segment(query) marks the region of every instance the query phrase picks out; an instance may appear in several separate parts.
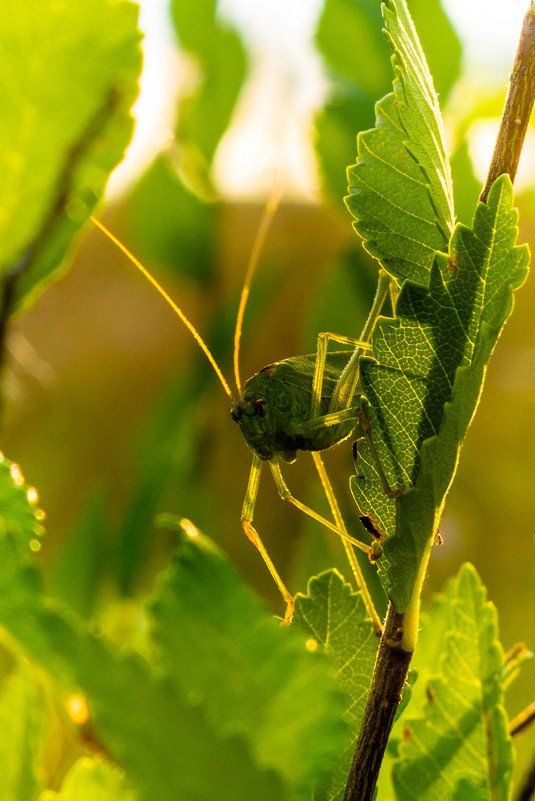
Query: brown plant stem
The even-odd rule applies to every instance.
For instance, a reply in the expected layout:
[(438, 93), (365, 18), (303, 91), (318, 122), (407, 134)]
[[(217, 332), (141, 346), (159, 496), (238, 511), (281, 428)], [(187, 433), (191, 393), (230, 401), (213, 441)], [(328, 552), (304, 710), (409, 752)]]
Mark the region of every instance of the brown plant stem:
[(364, 713), (363, 720), (343, 801), (371, 801), (390, 732), (401, 697), (403, 688), (412, 656), (412, 652), (406, 651), (400, 646), (403, 634), (404, 616), (396, 612), (391, 602), (388, 608), (382, 637), (379, 646), (371, 686)]
[(508, 173), (513, 183), (515, 177), (522, 148), (535, 98), (535, 10), (532, 2), (524, 17), (518, 46), (510, 78), (509, 86), (495, 147), (485, 185), (480, 195), (480, 201), (486, 203), (491, 186), (499, 175)]

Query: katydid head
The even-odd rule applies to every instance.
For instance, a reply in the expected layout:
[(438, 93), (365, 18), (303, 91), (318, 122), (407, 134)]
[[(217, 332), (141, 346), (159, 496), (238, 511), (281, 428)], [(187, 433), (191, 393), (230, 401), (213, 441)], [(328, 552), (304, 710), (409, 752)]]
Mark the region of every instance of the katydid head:
[(241, 396), (238, 401), (233, 403), (231, 409), (231, 417), (238, 424), (247, 443), (253, 452), (262, 460), (271, 460), (274, 456), (273, 444), (276, 421), (275, 408), (270, 396), (269, 387), (265, 381), (272, 369), (268, 367), (247, 381)]
[(310, 394), (305, 398), (301, 397), (301, 393), (290, 390), (288, 383), (288, 373), (294, 369), (291, 364), (292, 360), (285, 360), (265, 367), (253, 376), (245, 383), (242, 396), (232, 407), (231, 412), (232, 419), (237, 422), (250, 449), (263, 461), (275, 461), (281, 458), (288, 463), (296, 460), (296, 451), (306, 446), (303, 437), (291, 432), (295, 424), (310, 407)]

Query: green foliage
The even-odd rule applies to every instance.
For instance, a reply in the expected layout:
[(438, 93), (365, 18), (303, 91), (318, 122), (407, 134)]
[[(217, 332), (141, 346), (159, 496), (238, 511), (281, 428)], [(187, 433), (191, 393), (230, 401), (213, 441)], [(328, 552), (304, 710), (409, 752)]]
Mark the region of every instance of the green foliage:
[(435, 251), (446, 251), (454, 220), (452, 185), (437, 96), (414, 28), (403, 0), (398, 5), (387, 4), (384, 11), (387, 36), (393, 50), (394, 91), (377, 104), (376, 128), (359, 134), (357, 141), (358, 161), (348, 172), (350, 194), (346, 200), (349, 209), (356, 218), (355, 229), (363, 237), (366, 249), (379, 260), (387, 271), (400, 281), (407, 278), (426, 285)]
[(394, 767), (393, 781), (398, 801), (434, 801), (467, 798), (483, 801), (505, 801), (510, 798), (512, 762), (512, 747), (503, 706), (504, 655), (497, 638), (496, 610), (486, 599), (486, 593), (473, 567), (465, 565), (435, 605), (427, 625), (431, 628), (440, 658), (434, 666), (433, 677), (428, 679), (425, 686), (427, 699), (419, 717), (414, 718), (410, 711), (404, 721), (406, 732), (399, 749), (399, 758)]
[(404, 486), (407, 490), (399, 500), (393, 502), (385, 497), (373, 461), (363, 447), (358, 476), (352, 479), (352, 488), (360, 510), (372, 517), (381, 532), (387, 535), (379, 568), (386, 590), (399, 611), (405, 611), (410, 600), (422, 562), (438, 527), (445, 497), (456, 469), (460, 447), (478, 402), (488, 361), (504, 323), (512, 310), (512, 293), (525, 280), (529, 258), (527, 246), (515, 247), (518, 214), (512, 206), (512, 187), (507, 175), (496, 180), (486, 205), (478, 204), (473, 229), (458, 226), (452, 239), (449, 256), (439, 254), (433, 266), (428, 290), (408, 282), (404, 285), (396, 307), (396, 319), (381, 319), (374, 334), (374, 354), (377, 360), (362, 360), (362, 382), (368, 399), (373, 430), (381, 433), (387, 446), (381, 446), (380, 453), (394, 486)]
[(2, 787), (0, 794), (2, 801), (27, 801), (34, 798), (39, 786), (37, 775), (39, 749), (47, 711), (42, 688), (37, 684), (30, 668), (21, 661), (4, 680), (0, 696), (0, 730), (2, 734), (0, 741), (0, 774), (2, 778)]
[(77, 761), (66, 776), (59, 792), (51, 791), (46, 791), (41, 794), (38, 801), (120, 801), (135, 801), (135, 794), (129, 789), (122, 770), (100, 758), (92, 759), (85, 757)]
[(168, 155), (161, 154), (157, 157), (135, 187), (128, 200), (129, 219), (128, 224), (128, 233), (134, 244), (136, 251), (145, 263), (161, 265), (203, 285), (214, 276), (215, 244), (215, 226), (218, 208), (217, 204), (205, 202), (183, 182)]
[(318, 799), (342, 799), (353, 754), (355, 739), (359, 731), (376, 655), (378, 640), (373, 630), (360, 594), (353, 591), (336, 570), (332, 570), (310, 580), (306, 596), (300, 595), (296, 597), (295, 623), (303, 627), (323, 649), (333, 666), (337, 682), (346, 694), (346, 705), (344, 716), (350, 727), (350, 732), (331, 777)]
[(529, 250), (515, 247), (517, 214), (512, 207), (512, 186), (506, 175), (497, 181), (486, 206), (478, 204), (472, 230), (458, 224), (449, 243), (449, 255), (442, 253), (453, 225), (453, 203), (449, 165), (443, 140), (441, 118), (430, 75), (404, 2), (384, 6), (387, 35), (394, 51), (395, 91), (378, 105), (377, 129), (359, 135), (359, 161), (350, 171), (349, 208), (357, 218), (356, 228), (365, 239), (366, 247), (397, 280), (406, 278), (396, 305), (395, 319), (379, 319), (373, 338), (374, 360), (361, 360), (361, 383), (370, 406), (370, 419), (380, 456), (392, 486), (404, 488), (404, 495), (395, 502), (386, 497), (370, 453), (364, 445), (351, 488), (362, 513), (370, 516), (385, 540), (384, 555), (377, 564), (386, 592), (401, 613), (419, 596), (423, 568), (439, 524), (445, 498), (456, 469), (460, 446), (477, 405), (488, 361), (504, 323), (512, 309), (512, 293), (526, 278)]
[[(171, 558), (151, 525), (173, 475), (181, 509), (214, 516), (220, 536), (226, 536), (221, 509), (213, 513), (204, 486), (205, 462), (220, 433), (198, 434), (192, 419), (203, 415), (209, 368), (202, 357), (169, 388), (134, 457), (137, 472), (130, 496), (113, 520), (107, 493), (95, 493), (47, 581), (39, 564), (43, 516), (15, 464), (0, 458), (0, 768), (2, 801), (242, 801), (341, 801), (370, 683), (378, 645), (361, 598), (334, 569), (309, 580), (307, 595), (297, 597), (294, 625), (282, 628), (239, 578), (222, 553), (187, 521)], [(361, 385), (368, 401), (373, 436), (391, 485), (405, 489), (397, 501), (386, 497), (365, 443), (351, 485), (356, 502), (382, 535), (379, 577), (398, 611), (414, 609), (464, 436), (476, 408), (489, 358), (527, 270), (528, 248), (515, 246), (517, 217), (507, 176), (496, 181), (486, 205), (478, 204), (471, 227), (454, 224), (452, 187), (437, 97), (405, 0), (385, 2), (386, 43), (381, 33), (377, 0), (327, 0), (316, 38), (337, 84), (318, 121), (317, 150), (326, 188), (340, 195), (356, 132), (373, 124), (373, 102), (390, 88), (389, 44), (393, 52), (394, 90), (376, 104), (376, 127), (358, 135), (358, 163), (351, 168), (349, 205), (368, 250), (399, 284), (395, 314), (376, 323), (372, 356), (361, 360)], [(19, 304), (54, 275), (78, 229), (88, 216), (128, 141), (140, 59), (135, 5), (124, 0), (38, 4), (32, 0), (6, 11), (0, 39), (7, 70), (0, 86), (3, 272), (24, 265), (16, 290)], [(384, 767), (394, 764), (392, 784), (398, 800), (505, 801), (510, 795), (512, 753), (503, 706), (504, 658), (497, 637), (496, 616), (472, 567), (464, 567), (426, 619), (414, 693), (407, 685)], [(130, 222), (149, 256), (197, 281), (206, 296), (219, 294), (216, 272), (219, 212), (210, 172), (216, 148), (229, 124), (245, 78), (247, 58), (239, 36), (221, 25), (214, 0), (174, 0), (171, 11), (180, 42), (198, 69), (196, 86), (180, 104), (175, 149), (153, 163), (129, 199)], [(411, 0), (441, 97), (446, 97), (459, 73), (459, 43), (437, 0)], [(347, 305), (352, 281), (325, 276), (324, 313), (344, 328), (355, 324), (355, 306), (338, 312), (340, 295)], [(469, 178), (456, 194), (457, 207), (468, 221), (475, 188), (463, 129), (456, 152), (455, 175)], [(227, 306), (210, 315), (215, 356), (219, 359), (231, 337)], [(72, 692), (87, 698), (90, 720), (77, 726), (66, 714)], [(151, 558), (159, 547), (167, 566), (153, 585)], [(347, 252), (349, 269), (363, 271), (363, 260)], [(51, 743), (55, 738), (65, 745), (59, 759)], [(147, 583), (140, 599), (140, 575)], [(175, 521), (166, 533), (176, 538)]]
[[(373, 126), (375, 101), (390, 90), (391, 80), (388, 45), (381, 33), (381, 5), (373, 0), (326, 0), (316, 36), (317, 44), (329, 67), (332, 84), (331, 96), (319, 114), (316, 124), (316, 149), (324, 186), (334, 202), (339, 203), (347, 188), (345, 177), (347, 154), (354, 152), (355, 134)], [(460, 73), (461, 48), (457, 35), (438, 0), (411, 0), (410, 9), (431, 68), (436, 88), (444, 102)]]
[(343, 698), (332, 682), (328, 659), (305, 649), (305, 636), (296, 628), (286, 629), (264, 611), (216, 548), (197, 534), (194, 539), (184, 538), (173, 565), (160, 581), (150, 606), (156, 655), (153, 665), (134, 653), (121, 653), (112, 642), (91, 632), (86, 623), (42, 595), (35, 567), (13, 547), (13, 538), (6, 533), (0, 539), (3, 573), (11, 579), (0, 588), (0, 621), (23, 652), (49, 672), (62, 692), (84, 691), (90, 705), (92, 734), (125, 769), (140, 799), (220, 798), (229, 799), (309, 798), (312, 785), (324, 779), (348, 734), (342, 718)]
[(2, 242), (1, 273), (5, 276), (15, 267), (25, 265), (17, 283), (16, 298), (19, 303), (39, 285), (48, 283), (62, 261), (75, 234), (87, 218), (101, 194), (110, 171), (121, 159), (132, 132), (130, 108), (137, 93), (137, 81), (141, 64), (136, 5), (128, 2), (74, 0), (65, 6), (47, 1), (28, 0), (5, 8), (0, 36), (0, 49), (3, 54), (3, 77), (0, 85), (0, 181), (2, 188), (2, 211), (0, 215), (0, 237)]

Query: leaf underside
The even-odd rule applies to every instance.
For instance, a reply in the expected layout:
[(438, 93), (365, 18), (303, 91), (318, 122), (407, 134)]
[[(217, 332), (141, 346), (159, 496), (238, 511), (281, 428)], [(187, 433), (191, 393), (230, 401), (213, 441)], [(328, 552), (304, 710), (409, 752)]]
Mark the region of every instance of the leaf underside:
[(377, 563), (383, 583), (398, 612), (406, 609), (426, 547), (436, 532), (444, 500), (456, 468), (460, 447), (477, 405), (487, 364), (501, 330), (513, 307), (513, 292), (526, 278), (529, 256), (528, 246), (516, 247), (518, 213), (513, 207), (512, 187), (508, 176), (501, 176), (494, 184), (487, 204), (478, 204), (472, 229), (458, 224), (451, 241), (449, 256), (437, 254), (431, 272), (428, 289), (406, 281), (399, 296), (395, 319), (380, 318), (374, 331), (373, 346), (374, 359), (361, 359), (361, 382), (370, 404), (369, 415), (379, 453), (392, 487), (403, 487), (405, 492), (396, 502), (386, 498), (366, 444), (361, 447), (356, 476), (351, 481), (353, 494), (362, 513), (369, 515), (385, 538), (384, 555)]

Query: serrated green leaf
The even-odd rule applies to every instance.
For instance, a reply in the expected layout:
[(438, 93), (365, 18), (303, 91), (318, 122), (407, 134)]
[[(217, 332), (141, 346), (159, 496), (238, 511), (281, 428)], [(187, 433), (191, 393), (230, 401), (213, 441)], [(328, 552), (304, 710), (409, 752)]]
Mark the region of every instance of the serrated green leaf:
[(386, 498), (368, 450), (364, 444), (357, 467), (360, 476), (352, 478), (352, 490), (361, 511), (371, 516), (379, 530), (385, 535), (384, 556), (377, 562), (384, 587), (399, 612), (406, 610), (423, 560), (435, 536), (446, 494), (453, 479), (461, 445), (479, 399), (488, 360), (513, 304), (513, 292), (526, 278), (529, 256), (528, 246), (516, 247), (518, 213), (513, 207), (512, 185), (507, 175), (496, 180), (486, 205), (478, 204), (472, 229), (458, 225), (452, 238), (449, 257), (440, 253), (433, 265), (428, 290), (407, 281), (398, 300), (395, 319), (379, 319), (373, 339), (374, 359), (362, 359), (361, 375), (363, 388), (370, 405), (370, 418), (381, 460), (393, 487), (402, 486), (406, 491), (396, 502)]
[(385, 269), (399, 281), (408, 278), (425, 286), (436, 251), (445, 251), (454, 223), (453, 191), (438, 101), (424, 55), (404, 0), (390, 0), (382, 5), (387, 36), (394, 52), (392, 59), (395, 74), (394, 91), (376, 105), (376, 128), (359, 134), (357, 142), (358, 163), (348, 169), (349, 193), (346, 202), (356, 221), (353, 226), (363, 238), (365, 248), (380, 261)]
[(224, 733), (239, 732), (246, 734), (260, 765), (277, 771), (292, 789), (291, 799), (309, 799), (312, 786), (325, 779), (347, 737), (347, 726), (341, 721), (344, 699), (332, 681), (330, 666), (323, 656), (306, 650), (306, 639), (298, 627), (284, 628), (270, 615), (239, 578), (232, 567), (214, 545), (199, 535), (195, 540), (185, 539), (177, 551), (173, 564), (164, 574), (149, 608), (153, 624), (153, 635), (159, 646), (160, 666), (186, 696), (201, 699), (210, 721), (216, 730)]
[(1, 801), (27, 801), (34, 798), (40, 788), (36, 772), (36, 764), (40, 746), (45, 712), (44, 696), (42, 690), (36, 682), (28, 666), (21, 662), (16, 668), (4, 681), (0, 691), (0, 797)]
[(172, 0), (171, 13), (181, 45), (195, 58), (200, 74), (198, 91), (180, 102), (177, 137), (184, 151), (182, 166), (186, 177), (193, 187), (211, 194), (211, 185), (208, 173), (217, 145), (229, 122), (245, 77), (247, 64), (245, 50), (238, 35), (225, 25), (217, 14), (217, 0), (198, 0), (194, 3), (183, 0)]
[(353, 591), (336, 570), (330, 570), (310, 580), (305, 597), (299, 593), (296, 597), (295, 623), (303, 627), (323, 648), (335, 670), (335, 678), (347, 695), (345, 715), (351, 730), (342, 750), (330, 780), (320, 794), (313, 797), (319, 800), (338, 801), (342, 799), (352, 759), (356, 737), (359, 732), (376, 656), (378, 641), (366, 612), (365, 606), (360, 594)]
[(60, 4), (47, 0), (27, 0), (5, 6), (0, 33), (0, 51), (3, 55), (0, 83), (0, 182), (3, 190), (0, 205), (1, 271), (5, 276), (16, 264), (25, 266), (15, 285), (19, 303), (39, 284), (50, 281), (52, 272), (58, 268), (74, 235), (85, 220), (102, 192), (109, 173), (122, 157), (134, 126), (128, 111), (136, 95), (141, 59), (137, 26), (137, 5), (124, 1), (97, 0), (89, 4), (83, 0)]
[(48, 790), (41, 794), (38, 801), (135, 801), (135, 794), (129, 789), (122, 770), (101, 758), (92, 759), (88, 758), (81, 758), (75, 763), (66, 776), (59, 792)]
[(394, 767), (393, 779), (398, 801), (450, 801), (470, 798), (485, 801), (508, 801), (512, 766), (512, 747), (502, 703), (503, 652), (497, 640), (497, 625), (495, 609), (486, 599), (485, 591), (473, 567), (466, 564), (460, 571), (446, 598), (446, 602), (435, 607), (435, 615), (427, 624), (444, 630), (444, 650), (434, 678), (428, 680), (426, 685), (427, 699), (423, 718), (405, 721), (407, 734), (400, 746), (400, 758)]

